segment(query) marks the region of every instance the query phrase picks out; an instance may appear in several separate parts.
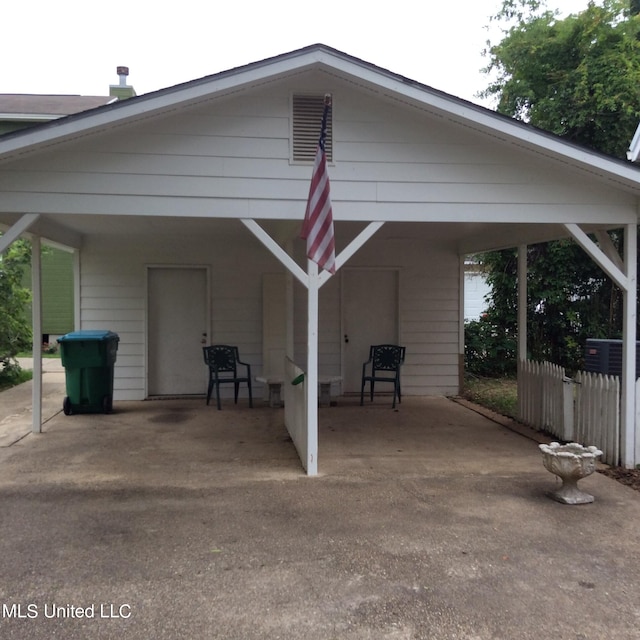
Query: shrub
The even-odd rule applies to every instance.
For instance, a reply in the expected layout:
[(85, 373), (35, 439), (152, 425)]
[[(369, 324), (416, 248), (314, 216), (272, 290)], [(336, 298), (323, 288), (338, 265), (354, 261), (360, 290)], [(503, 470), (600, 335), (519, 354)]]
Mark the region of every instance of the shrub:
[(516, 338), (494, 324), (485, 315), (480, 320), (467, 322), (465, 326), (465, 370), (473, 374), (486, 377), (502, 377), (515, 375), (517, 366), (517, 345)]

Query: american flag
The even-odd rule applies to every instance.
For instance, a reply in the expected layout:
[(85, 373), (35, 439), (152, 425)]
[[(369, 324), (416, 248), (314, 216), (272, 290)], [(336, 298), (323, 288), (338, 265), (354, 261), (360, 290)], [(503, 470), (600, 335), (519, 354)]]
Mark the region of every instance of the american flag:
[(330, 185), (327, 167), (325, 145), (327, 130), (327, 118), (331, 103), (331, 96), (325, 95), (324, 110), (320, 137), (318, 142), (305, 216), (300, 237), (307, 240), (307, 257), (332, 274), (335, 274), (335, 249), (334, 230), (330, 192)]

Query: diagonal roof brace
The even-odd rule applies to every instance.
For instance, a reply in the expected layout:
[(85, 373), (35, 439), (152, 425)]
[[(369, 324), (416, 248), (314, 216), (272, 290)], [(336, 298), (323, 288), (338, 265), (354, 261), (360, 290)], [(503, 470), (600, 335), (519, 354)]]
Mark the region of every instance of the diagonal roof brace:
[(8, 248), (20, 235), (26, 231), (37, 221), (41, 214), (25, 214), (14, 224), (11, 227), (0, 239), (0, 254), (4, 253)]
[[(253, 219), (240, 219), (243, 223), (301, 283), (304, 287), (309, 288), (309, 276), (280, 245)], [(340, 268), (383, 226), (384, 222), (376, 221), (368, 224), (336, 257), (336, 269)], [(324, 270), (318, 277), (320, 286), (326, 283), (332, 275)]]
[(596, 230), (594, 234), (600, 247), (603, 251), (613, 262), (623, 273), (625, 270), (624, 262), (608, 233), (604, 230)]
[(596, 243), (591, 240), (588, 236), (577, 224), (569, 223), (565, 223), (564, 226), (578, 243), (622, 290), (627, 291), (629, 287), (629, 279), (622, 269), (611, 260), (605, 253)]

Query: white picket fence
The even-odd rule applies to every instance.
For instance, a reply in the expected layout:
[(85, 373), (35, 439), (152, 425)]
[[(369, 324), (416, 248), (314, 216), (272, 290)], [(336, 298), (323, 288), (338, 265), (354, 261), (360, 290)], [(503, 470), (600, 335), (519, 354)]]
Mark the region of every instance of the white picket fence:
[(620, 377), (586, 372), (579, 372), (574, 379), (568, 378), (563, 368), (550, 362), (520, 361), (518, 369), (518, 404), (519, 420), (535, 428), (546, 431), (560, 440), (578, 442), (585, 445), (594, 445), (603, 451), (602, 461), (617, 466), (620, 462)]
[(577, 442), (595, 446), (603, 451), (602, 461), (608, 464), (618, 465), (620, 461), (620, 377), (583, 372), (578, 372), (575, 379), (575, 393), (574, 397), (575, 415), (575, 435), (573, 439)]
[(565, 403), (565, 373), (563, 368), (552, 363), (527, 360), (519, 362), (518, 379), (518, 391), (519, 419), (523, 422), (538, 429), (547, 431), (559, 438), (565, 440), (569, 439), (567, 429), (568, 425), (564, 415)]

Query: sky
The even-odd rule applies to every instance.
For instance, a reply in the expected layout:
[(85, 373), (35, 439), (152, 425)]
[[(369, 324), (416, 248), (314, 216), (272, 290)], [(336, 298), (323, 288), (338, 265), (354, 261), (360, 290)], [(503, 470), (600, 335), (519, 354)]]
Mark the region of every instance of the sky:
[[(111, 0), (107, 2), (31, 0), (8, 0), (3, 7), (3, 32), (0, 41), (0, 93), (108, 95), (110, 84), (118, 84), (116, 66), (127, 66), (130, 70), (128, 81), (140, 95), (317, 43), (321, 43), (456, 96), (490, 107), (476, 95), (488, 85), (488, 77), (480, 71), (487, 61), (481, 54), (489, 37), (497, 41), (497, 32), (488, 32), (489, 17), (501, 6), (501, 0), (396, 0), (384, 3), (374, 0), (323, 0), (314, 3), (297, 0), (184, 0), (163, 3), (149, 0)], [(548, 5), (567, 14), (585, 9), (589, 0), (548, 0)]]

